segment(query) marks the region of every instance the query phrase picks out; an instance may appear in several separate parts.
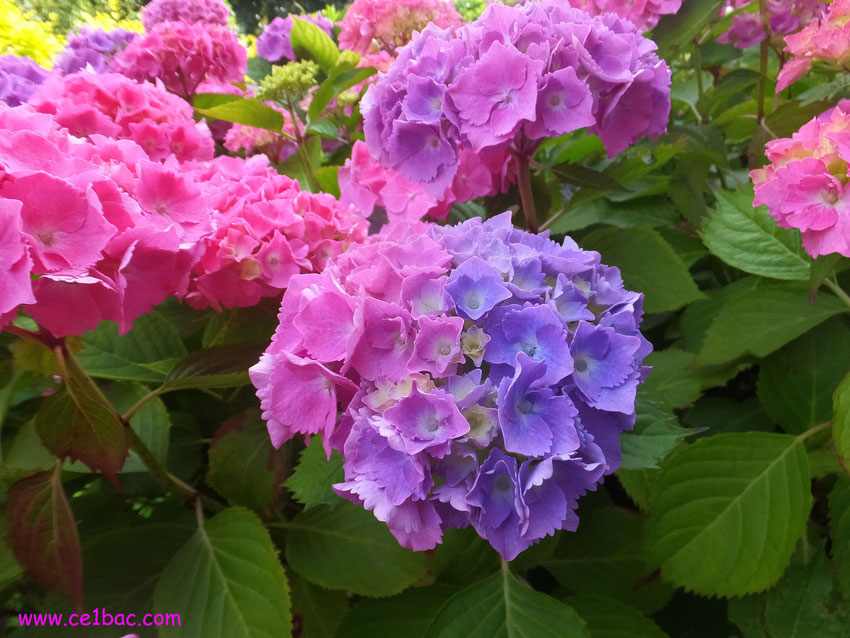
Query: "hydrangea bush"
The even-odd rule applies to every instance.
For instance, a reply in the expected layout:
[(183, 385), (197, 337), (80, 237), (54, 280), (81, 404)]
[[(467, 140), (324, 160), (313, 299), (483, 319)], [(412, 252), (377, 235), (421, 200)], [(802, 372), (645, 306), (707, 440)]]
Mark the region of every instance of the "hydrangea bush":
[(11, 638), (136, 636), (309, 637), (677, 636), (845, 636), (850, 595), (850, 298), (845, 3), (802, 0), (737, 1), (457, 0), (360, 1), (343, 6), (249, 4), (216, 0), (153, 0), (141, 10), (109, 0), (28, 3), (29, 13), (0, 0), (0, 138), (0, 634)]

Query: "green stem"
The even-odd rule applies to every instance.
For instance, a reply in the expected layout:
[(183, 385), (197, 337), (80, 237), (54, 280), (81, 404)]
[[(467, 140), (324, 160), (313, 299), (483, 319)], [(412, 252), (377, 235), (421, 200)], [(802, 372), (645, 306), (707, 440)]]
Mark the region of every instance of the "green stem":
[(850, 308), (850, 297), (841, 287), (837, 282), (829, 278), (824, 280), (824, 284), (846, 305)]
[(531, 233), (538, 233), (537, 215), (532, 192), (530, 166), (530, 158), (528, 154), (520, 151), (514, 154), (514, 159), (516, 164), (517, 176), (517, 182), (527, 229)]
[(815, 434), (831, 427), (833, 422), (832, 421), (828, 421), (815, 426), (814, 426), (800, 434), (796, 437), (798, 441), (803, 441), (807, 439)]
[(320, 192), (321, 188), (314, 172), (304, 144), (304, 140), (298, 122), (298, 118), (291, 100), (287, 99), (286, 106), (290, 114), (296, 143), (296, 151), (305, 173), (312, 192)]
[(694, 45), (694, 67), (696, 75), (698, 92), (698, 98), (696, 112), (699, 120), (703, 123), (707, 123), (707, 119), (699, 111), (699, 105), (702, 103), (704, 95), (704, 89), (702, 76), (701, 57), (699, 42), (695, 39), (693, 43)]
[(145, 395), (134, 404), (126, 413), (121, 416), (122, 421), (126, 422), (127, 424), (146, 403), (159, 395), (162, 388), (158, 388)]
[(765, 87), (766, 88), (769, 45), (770, 31), (768, 14), (766, 0), (759, 0), (759, 11), (763, 21), (765, 32), (765, 36), (760, 45), (760, 63), (758, 92), (757, 103), (757, 121), (760, 125), (764, 118)]

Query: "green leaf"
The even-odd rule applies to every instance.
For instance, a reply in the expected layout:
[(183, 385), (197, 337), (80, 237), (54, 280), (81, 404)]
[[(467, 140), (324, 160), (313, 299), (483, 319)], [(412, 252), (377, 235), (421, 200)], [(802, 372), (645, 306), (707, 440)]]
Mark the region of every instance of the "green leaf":
[(295, 16), (290, 33), (290, 41), (294, 51), (300, 56), (306, 56), (316, 61), (325, 73), (330, 73), (340, 56), (340, 52), (331, 37), (319, 27)]
[(703, 365), (720, 364), (748, 354), (764, 357), (831, 317), (847, 310), (845, 305), (835, 296), (820, 294), (813, 305), (809, 305), (807, 290), (804, 286), (775, 282), (766, 282), (755, 290), (744, 290), (728, 299), (705, 333), (705, 337), (697, 357), (697, 363)]
[(850, 613), (845, 605), (834, 609), (835, 601), (830, 600), (833, 589), (833, 578), (825, 553), (821, 550), (805, 565), (795, 565), (790, 568), (777, 586), (765, 595), (764, 615), (766, 632), (772, 638), (809, 638), (817, 636), (829, 637), (850, 636)]
[(461, 529), (449, 529), (445, 531), (442, 541), (437, 547), (435, 551), (431, 568), (440, 583), (459, 586), (464, 586), (486, 577), (498, 570), (500, 565), (498, 553), (470, 527)]
[(603, 263), (620, 268), (627, 288), (645, 293), (644, 309), (650, 313), (674, 310), (704, 297), (697, 287), (681, 259), (657, 231), (646, 228), (636, 228), (625, 230), (606, 228), (594, 232), (587, 236), (582, 243), (583, 249), (600, 251)]
[(308, 111), (309, 118), (318, 118), (333, 98), (343, 92), (374, 75), (376, 71), (373, 67), (353, 68), (348, 64), (343, 64), (340, 59), (337, 65), (314, 93)]
[(556, 638), (590, 636), (583, 621), (573, 609), (558, 600), (534, 590), (520, 583), (503, 564), (502, 571), (455, 594), (443, 607), (424, 635), (428, 638), (510, 638), (516, 636), (533, 636), (537, 638)]
[(663, 16), (652, 32), (652, 38), (664, 52), (668, 55), (689, 44), (699, 36), (706, 25), (714, 19), (723, 4), (723, 0), (686, 0), (675, 14)]
[(842, 475), (833, 488), (829, 496), (830, 535), (832, 539), (832, 551), (833, 561), (836, 567), (838, 583), (846, 599), (850, 599), (850, 477)]
[(11, 547), (8, 542), (8, 525), (4, 518), (0, 517), (0, 591), (20, 578), (23, 572), (15, 557)]
[(341, 195), (338, 181), (338, 176), (339, 166), (323, 166), (314, 171), (322, 191), (330, 194), (337, 198)]
[(751, 292), (764, 285), (764, 280), (750, 275), (723, 287), (708, 291), (709, 299), (698, 301), (690, 305), (684, 310), (680, 324), (687, 350), (698, 351), (705, 340), (705, 335), (715, 318), (719, 316), (727, 303), (734, 300), (748, 297)]
[(164, 379), (166, 373), (173, 365), (175, 360), (185, 356), (187, 352), (174, 325), (156, 312), (140, 315), (134, 322), (132, 329), (125, 335), (119, 336), (117, 323), (101, 321), (96, 330), (85, 333), (81, 337), (85, 348), (74, 356), (80, 364), (92, 377), (111, 379), (158, 383)]
[(653, 352), (645, 358), (645, 365), (653, 367), (651, 372), (641, 389), (649, 396), (665, 405), (672, 407), (680, 407), (693, 402), (699, 397), (702, 388), (703, 376), (694, 365), (695, 354), (674, 348)]
[(301, 452), (298, 464), (292, 474), (284, 484), (293, 494), (296, 500), (308, 508), (322, 504), (332, 505), (339, 502), (340, 498), (332, 489), (332, 484), (344, 481), (343, 467), (343, 457), (334, 450), (329, 461), (322, 445), (321, 436), (316, 435), (311, 437), (310, 445)]
[(823, 255), (815, 259), (812, 264), (811, 269), (809, 282), (810, 292), (810, 299), (814, 299), (819, 289), (826, 279), (844, 257), (838, 253), (831, 253), (833, 254)]
[(643, 197), (616, 203), (602, 197), (570, 209), (551, 225), (552, 232), (556, 234), (573, 232), (595, 224), (604, 224), (621, 228), (630, 228), (638, 226), (653, 227), (663, 226), (677, 221), (680, 217), (674, 206), (661, 197)]
[(635, 426), (632, 432), (625, 432), (620, 435), (622, 454), (622, 468), (628, 470), (655, 468), (685, 437), (695, 434), (696, 432), (680, 426), (678, 419), (673, 413), (657, 402), (639, 395), (636, 408), (637, 414)]
[(604, 596), (618, 600), (648, 612), (656, 610), (664, 606), (672, 593), (672, 588), (656, 579), (650, 578), (657, 566), (645, 562), (642, 546), (644, 524), (642, 516), (621, 508), (607, 507), (594, 510), (583, 515), (577, 533), (561, 533), (554, 557), (543, 565), (560, 583), (574, 594), (583, 595)]
[(300, 619), (301, 634), (305, 638), (334, 638), (338, 635), (337, 630), (342, 620), (346, 615), (349, 609), (347, 593), (340, 591), (330, 591), (314, 585), (297, 575), (289, 572), (292, 595), (292, 603), (293, 615)]
[(290, 635), (291, 625), (289, 590), (286, 577), (268, 533), (256, 516), (244, 508), (232, 508), (222, 512), (203, 524), (169, 562), (157, 583), (152, 609), (179, 612), (181, 616), (181, 627), (160, 627), (160, 637), (177, 636), (181, 638), (230, 638), (236, 636), (250, 636), (254, 638), (277, 638)]
[(836, 451), (843, 460), (844, 464), (850, 463), (850, 373), (848, 373), (835, 391), (833, 397), (833, 408), (834, 412), (833, 421), (833, 435)]
[[(257, 85), (267, 76), (271, 73), (272, 65), (264, 59), (258, 56), (253, 56), (248, 59), (247, 64), (247, 74)], [(197, 106), (197, 95), (196, 95), (195, 102)]]
[(310, 124), (306, 127), (305, 132), (329, 139), (339, 139), (339, 132), (338, 127), (331, 119), (317, 119), (310, 122)]
[(768, 357), (759, 364), (758, 396), (769, 415), (789, 433), (799, 433), (829, 420), (832, 414), (832, 394), (850, 367), (850, 331), (844, 318), (836, 317), (813, 329)]
[[(302, 162), (299, 158), (299, 154), (296, 153), (278, 165), (278, 171), (298, 181), (302, 190), (310, 191), (310, 180)], [(322, 149), (321, 138), (315, 136), (311, 136), (304, 142), (302, 146), (306, 151), (307, 158), (313, 169), (314, 173), (320, 166), (323, 154)]]
[(234, 387), (249, 384), (248, 369), (258, 361), (263, 350), (261, 346), (241, 344), (218, 346), (194, 351), (179, 361), (168, 374), (160, 390), (162, 393), (177, 390), (199, 388), (217, 388)]
[(746, 272), (777, 279), (809, 281), (811, 261), (803, 250), (799, 231), (779, 228), (765, 207), (753, 207), (753, 197), (752, 186), (746, 189), (732, 192), (721, 190), (715, 191), (717, 206), (710, 213), (703, 226), (702, 237), (710, 251), (725, 262)]
[(602, 597), (581, 596), (567, 598), (565, 602), (575, 609), (585, 622), (592, 638), (664, 638), (668, 636), (650, 619), (633, 607), (622, 602)]
[(377, 520), (372, 513), (348, 501), (342, 501), (333, 507), (322, 505), (303, 511), (287, 523), (286, 559), (290, 567), (313, 583), (331, 589), (343, 589), (367, 596), (387, 596), (400, 592), (423, 576), (426, 571), (425, 556), (400, 547), (385, 525)]
[(440, 584), (427, 587), (412, 588), (396, 596), (377, 600), (365, 600), (354, 606), (342, 622), (336, 638), (424, 638), (428, 628), (446, 602), (457, 590)]
[(194, 108), (198, 113), (205, 117), (234, 123), (279, 133), (283, 131), (284, 121), (283, 114), (279, 111), (254, 98), (246, 98), (239, 96), (232, 96), (235, 98), (208, 108)]
[(646, 511), (650, 508), (652, 500), (654, 485), (660, 472), (656, 469), (624, 470), (621, 468), (616, 473), (617, 478), (629, 497), (641, 511)]
[(722, 433), (752, 431), (774, 431), (775, 424), (765, 411), (758, 399), (753, 397), (738, 401), (725, 397), (704, 397), (682, 416), (685, 424), (696, 429), (705, 430), (705, 434), (710, 436)]
[(256, 411), (236, 415), (224, 423), (216, 433), (210, 445), (209, 460), (206, 482), (233, 505), (241, 505), (253, 509), (262, 515), (268, 515), (272, 512), (280, 491), (281, 481), (285, 473), (285, 456), (272, 446), (265, 423)]
[(80, 607), (83, 601), (82, 580), (82, 561), (77, 526), (62, 485), (60, 466), (54, 470), (41, 472), (16, 482), (9, 490), (5, 508), (8, 518), (8, 533), (16, 559), (26, 575), (39, 583), (45, 588), (59, 592)]
[(628, 191), (619, 182), (605, 174), (582, 165), (566, 162), (551, 166), (546, 166), (542, 165), (534, 167), (552, 172), (562, 181), (577, 187), (605, 191)]
[(67, 354), (64, 360), (64, 382), (63, 389), (44, 400), (35, 416), (36, 428), (44, 446), (59, 459), (80, 460), (93, 470), (102, 472), (113, 479), (123, 466), (128, 454), (128, 440), (125, 428), (112, 407), (91, 379), (82, 369), (71, 355)]
[(787, 566), (796, 543), (803, 531), (812, 503), (807, 460), (802, 440), (789, 435), (751, 432), (720, 435), (702, 439), (667, 459), (658, 478), (647, 528), (648, 555), (660, 565), (663, 578), (702, 595), (733, 596), (758, 592), (774, 584)]

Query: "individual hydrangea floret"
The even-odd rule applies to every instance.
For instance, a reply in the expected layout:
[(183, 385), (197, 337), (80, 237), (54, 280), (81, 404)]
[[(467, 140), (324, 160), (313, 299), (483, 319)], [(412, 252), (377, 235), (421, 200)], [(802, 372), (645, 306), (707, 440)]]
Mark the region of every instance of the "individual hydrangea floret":
[(179, 161), (212, 159), (214, 144), (206, 124), (194, 121), (192, 108), (183, 100), (169, 93), (159, 84), (139, 83), (117, 73), (96, 74), (86, 70), (66, 76), (53, 76), (39, 88), (29, 102), (39, 112), (52, 114), (59, 125), (68, 129), (72, 135), (90, 139), (96, 135), (117, 139), (129, 139), (137, 143), (153, 161), (160, 161), (174, 154)]
[(277, 331), (268, 349), (250, 372), (275, 446), (295, 436), (320, 433), (326, 450), (343, 452), (345, 480), (333, 487), (342, 496), (362, 505), (387, 525), (402, 545), (419, 551), (434, 548), (446, 528), (471, 526), (508, 560), (556, 529), (577, 529), (576, 501), (620, 465), (619, 433), (634, 426), (636, 389), (649, 370), (641, 364), (652, 347), (640, 334), (642, 295), (625, 290), (618, 270), (601, 265), (599, 253), (583, 251), (568, 237), (560, 245), (547, 237), (513, 229), (508, 213), (483, 222), (478, 217), (454, 227), (428, 226), (424, 232), (405, 232), (402, 226), (352, 248), (327, 264), (321, 273), (292, 276), (283, 298)]
[(571, 5), (586, 11), (592, 15), (600, 15), (606, 13), (612, 13), (629, 21), (642, 31), (652, 29), (663, 15), (671, 15), (678, 12), (683, 0), (570, 0)]
[(850, 100), (841, 100), (838, 105), (813, 119), (788, 138), (775, 139), (766, 144), (766, 153), (769, 164), (750, 173), (755, 189), (754, 205), (765, 205), (780, 227), (800, 229), (802, 236), (803, 248), (814, 257), (834, 253), (850, 257), (850, 199), (846, 185), (850, 178), (847, 167), (850, 160)]
[(463, 22), (452, 2), (445, 0), (355, 0), (348, 8), (343, 19), (339, 24), (340, 28), (339, 42), (342, 48), (361, 53), (365, 56), (373, 56), (381, 52), (394, 56), (397, 49), (411, 41), (414, 32), (422, 31), (429, 23), (441, 28), (453, 29), (459, 27)]
[(214, 231), (204, 236), (199, 243), (199, 259), (193, 269), (185, 300), (196, 308), (246, 307), (256, 305), (261, 298), (279, 295), (294, 274), (320, 271), (328, 260), (338, 255), (350, 245), (365, 239), (368, 226), (362, 218), (344, 208), (330, 194), (302, 192), (296, 181), (277, 173), (263, 155), (246, 160), (222, 156), (210, 162), (183, 164), (183, 172), (200, 190), (208, 207), (214, 211)]
[(185, 291), (195, 254), (194, 243), (211, 231), (211, 214), (197, 187), (185, 177), (174, 157), (164, 164), (151, 161), (143, 149), (132, 140), (116, 140), (95, 134), (87, 141), (71, 135), (50, 115), (38, 113), (28, 105), (10, 108), (0, 105), (0, 215), (4, 220), (0, 234), (0, 327), (13, 319), (20, 305), (39, 325), (57, 337), (78, 334), (95, 328), (100, 320), (116, 321), (122, 334), (129, 329), (134, 319), (168, 297)]
[(456, 34), (430, 25), (399, 51), (397, 62), (369, 90), (362, 103), (365, 139), (373, 156), (409, 180), (426, 183), (430, 193), (439, 197), (451, 183), (458, 170), (461, 150), (503, 149), (527, 161), (543, 138), (557, 136), (583, 128), (599, 135), (612, 156), (645, 135), (655, 137), (665, 131), (670, 107), (670, 69), (655, 53), (656, 46), (627, 21), (609, 13), (594, 18), (557, 0), (545, 0), (509, 7), (499, 4), (490, 5), (479, 19), (458, 29)]
[(220, 0), (153, 0), (141, 9), (141, 19), (146, 30), (150, 31), (158, 25), (164, 22), (180, 21), (188, 23), (201, 22), (223, 26), (227, 27), (231, 13), (226, 4)]
[(112, 59), (110, 69), (139, 81), (161, 80), (166, 89), (190, 102), (201, 84), (206, 81), (228, 84), (243, 81), (247, 68), (247, 52), (239, 42), (235, 34), (225, 26), (204, 22), (191, 23), (177, 21), (158, 23), (145, 35), (135, 39)]
[(25, 103), (31, 96), (37, 87), (41, 84), (50, 76), (50, 72), (29, 58), (15, 55), (0, 55), (0, 101), (12, 107)]
[(793, 56), (783, 66), (777, 78), (776, 91), (778, 93), (797, 81), (809, 71), (815, 62), (824, 63), (832, 67), (850, 69), (850, 0), (837, 0), (825, 6), (823, 17), (811, 21), (799, 31), (785, 37), (785, 50)]
[(372, 157), (365, 142), (357, 141), (353, 146), (351, 156), (339, 170), (338, 176), (341, 193), (340, 201), (368, 219), (376, 209), (382, 209), (387, 215), (388, 228), (417, 221), (425, 215), (434, 219), (446, 219), (453, 203), (469, 201), (476, 198), (505, 192), (514, 179), (509, 163), (509, 156), (502, 150), (478, 153), (462, 149), (459, 159), (459, 167), (452, 183), (440, 197), (430, 194), (421, 182), (413, 181), (382, 165)]
[(134, 32), (119, 28), (107, 32), (102, 29), (85, 26), (76, 34), (69, 34), (68, 43), (54, 60), (54, 69), (63, 75), (74, 73), (88, 68), (97, 73), (103, 73), (108, 70), (109, 64), (116, 53), (124, 49), (138, 34)]
[(258, 56), (270, 62), (278, 62), (283, 60), (294, 61), (296, 57), (291, 44), (290, 35), (294, 18), (305, 20), (319, 27), (329, 35), (333, 37), (333, 22), (320, 12), (315, 14), (295, 15), (290, 15), (285, 18), (276, 17), (264, 28), (263, 33), (256, 39), (256, 48)]

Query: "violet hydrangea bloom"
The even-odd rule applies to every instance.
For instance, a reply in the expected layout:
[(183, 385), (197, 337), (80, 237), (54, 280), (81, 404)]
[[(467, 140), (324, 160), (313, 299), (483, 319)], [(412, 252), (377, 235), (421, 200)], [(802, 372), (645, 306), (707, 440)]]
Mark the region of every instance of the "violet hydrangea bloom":
[(850, 161), (850, 100), (841, 100), (837, 106), (821, 114), (804, 125), (789, 138), (774, 139), (766, 144), (766, 154), (769, 164), (750, 173), (755, 189), (754, 205), (765, 205), (780, 227), (800, 229), (804, 249), (814, 257), (834, 253), (850, 257), (850, 195), (846, 185), (849, 177), (847, 168)]
[(28, 57), (9, 55), (0, 55), (0, 101), (12, 107), (25, 103), (31, 96), (38, 86), (46, 80), (50, 73)]
[(103, 73), (107, 71), (112, 57), (119, 51), (123, 50), (138, 34), (134, 32), (118, 28), (108, 32), (101, 29), (84, 26), (77, 35), (69, 34), (68, 43), (54, 60), (54, 69), (65, 75), (89, 68), (97, 73)]
[(295, 61), (295, 55), (290, 40), (290, 32), (292, 28), (294, 18), (303, 19), (319, 27), (329, 35), (333, 37), (333, 22), (322, 14), (318, 13), (274, 18), (264, 29), (262, 34), (256, 39), (256, 48), (258, 56), (272, 63), (284, 60)]
[[(424, 232), (405, 233), (400, 227), (352, 248), (329, 262), (321, 273), (292, 276), (282, 302), (279, 327), (269, 348), (250, 372), (275, 446), (298, 434), (322, 433), (324, 448), (343, 452), (345, 479), (335, 491), (373, 512), (406, 548), (433, 549), (447, 528), (470, 525), (508, 560), (556, 529), (577, 529), (577, 499), (620, 465), (619, 433), (634, 425), (636, 388), (649, 370), (641, 364), (652, 347), (640, 334), (642, 295), (624, 290), (618, 269), (601, 265), (599, 253), (583, 251), (568, 237), (562, 244), (512, 228), (508, 213), (484, 222), (477, 218), (454, 227), (427, 226)], [(331, 419), (340, 405), (343, 416)]]
[(451, 183), (458, 170), (460, 150), (504, 149), (528, 158), (543, 138), (557, 136), (582, 128), (599, 135), (612, 156), (643, 136), (656, 137), (665, 131), (670, 108), (670, 69), (655, 53), (656, 46), (627, 21), (609, 13), (594, 18), (557, 0), (544, 0), (511, 7), (499, 4), (490, 5), (479, 19), (452, 32), (430, 25), (399, 50), (397, 62), (370, 88), (362, 103), (366, 143), (375, 158), (407, 179), (425, 183), (430, 193), (439, 196)]
[(592, 15), (598, 15), (606, 13), (613, 13), (630, 21), (642, 31), (654, 28), (661, 16), (674, 14), (678, 12), (683, 0), (569, 0), (572, 6), (583, 9)]

